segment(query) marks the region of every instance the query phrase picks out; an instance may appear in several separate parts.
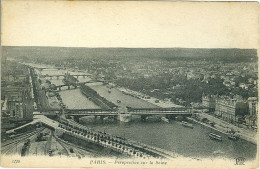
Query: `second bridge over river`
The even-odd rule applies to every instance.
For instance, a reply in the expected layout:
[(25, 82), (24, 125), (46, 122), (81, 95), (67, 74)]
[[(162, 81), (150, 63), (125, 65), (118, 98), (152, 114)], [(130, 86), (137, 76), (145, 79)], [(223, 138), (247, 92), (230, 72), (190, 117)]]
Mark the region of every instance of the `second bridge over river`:
[(131, 108), (127, 107), (129, 108), (123, 109), (127, 111), (120, 112), (120, 110), (113, 110), (107, 109), (109, 110), (101, 109), (65, 109), (65, 114), (68, 115), (74, 116), (81, 115), (79, 116), (96, 115), (109, 115), (126, 114), (128, 113), (134, 115), (175, 115), (187, 115), (191, 114), (191, 109), (187, 108)]
[[(189, 116), (193, 113), (191, 108), (179, 108), (181, 107), (175, 108), (132, 108), (128, 107), (124, 109), (123, 110), (119, 108), (113, 109), (70, 109), (54, 110), (56, 109), (44, 111), (43, 114), (47, 115), (54, 114), (56, 113), (50, 113), (53, 112), (59, 112), (69, 117), (69, 116), (74, 117), (74, 120), (77, 121), (82, 117), (85, 116), (93, 116), (97, 117), (98, 116), (102, 119), (106, 117), (111, 117), (120, 119), (121, 121), (125, 121), (124, 118), (129, 118), (133, 115), (141, 116), (141, 119), (144, 120), (148, 116), (159, 115), (168, 117), (181, 115), (179, 116)], [(128, 121), (130, 120), (125, 120)]]

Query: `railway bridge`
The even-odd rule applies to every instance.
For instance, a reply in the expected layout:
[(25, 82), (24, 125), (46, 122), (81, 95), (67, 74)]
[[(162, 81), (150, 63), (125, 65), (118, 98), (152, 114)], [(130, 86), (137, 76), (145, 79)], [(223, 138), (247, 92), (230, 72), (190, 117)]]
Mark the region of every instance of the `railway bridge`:
[(78, 116), (85, 115), (113, 115), (123, 113), (127, 113), (135, 115), (167, 115), (165, 114), (174, 115), (183, 115), (192, 114), (192, 108), (180, 107), (162, 108), (133, 108), (127, 107), (126, 112), (120, 112), (117, 108), (113, 109), (65, 109), (65, 114), (75, 116), (80, 115)]
[(61, 108), (45, 109), (40, 111), (45, 112), (49, 112), (47, 113), (56, 112), (62, 112), (63, 110), (63, 114), (71, 116), (80, 116), (99, 115), (116, 115), (122, 113), (127, 113), (135, 115), (168, 115), (166, 114), (173, 115), (188, 115), (192, 114), (194, 110), (203, 109), (209, 109), (206, 107), (180, 107), (160, 108), (135, 108), (127, 107), (127, 112), (120, 112), (118, 108), (110, 109), (73, 109), (65, 108)]
[(145, 120), (147, 116), (159, 115), (168, 117), (181, 115), (182, 116), (188, 116), (192, 115), (192, 112), (190, 108), (127, 108), (126, 111), (122, 111), (118, 108), (112, 109), (70, 109), (66, 108), (64, 109), (52, 109), (43, 111), (43, 114), (48, 115), (50, 115), (52, 111), (53, 113), (51, 114), (63, 114), (68, 117), (72, 117), (75, 121), (79, 121), (79, 118), (86, 116), (95, 116), (95, 118), (99, 117), (101, 120), (107, 117), (116, 119), (122, 115), (135, 116), (140, 116), (142, 120)]
[(97, 82), (101, 82), (102, 81), (98, 81), (94, 80), (96, 81), (90, 80), (92, 81), (82, 82), (78, 82), (74, 84), (70, 83), (58, 85), (55, 85), (56, 89), (57, 90), (61, 91), (63, 87), (67, 87), (68, 90), (70, 90), (72, 86), (75, 88), (76, 88), (82, 84), (93, 83)]
[(49, 67), (35, 67), (31, 66), (32, 68), (37, 69), (41, 71), (46, 70), (53, 70), (53, 69), (57, 70), (58, 68), (58, 70), (65, 69), (62, 67), (57, 67), (53, 68)]
[[(87, 77), (92, 77), (92, 75), (88, 74), (69, 74), (72, 76), (78, 79), (80, 77), (86, 78)], [(55, 78), (55, 76), (57, 80), (58, 79), (61, 77), (65, 77), (67, 75), (61, 74), (59, 75), (41, 75), (46, 78), (49, 77), (51, 78), (49, 79)]]
[(48, 115), (52, 114), (56, 115), (61, 114), (65, 115), (67, 117), (71, 117), (76, 121), (78, 122), (80, 117), (89, 116), (95, 116), (95, 118), (99, 117), (101, 120), (107, 117), (116, 119), (122, 115), (126, 115), (126, 114), (130, 116), (140, 116), (142, 120), (144, 120), (149, 116), (159, 115), (164, 116), (168, 118), (179, 116), (190, 116), (193, 114), (194, 110), (209, 109), (206, 107), (181, 107), (161, 108), (134, 108), (128, 107), (122, 111), (118, 106), (117, 108), (111, 109), (70, 109), (66, 108), (62, 109), (53, 109), (45, 110), (44, 109), (43, 114)]

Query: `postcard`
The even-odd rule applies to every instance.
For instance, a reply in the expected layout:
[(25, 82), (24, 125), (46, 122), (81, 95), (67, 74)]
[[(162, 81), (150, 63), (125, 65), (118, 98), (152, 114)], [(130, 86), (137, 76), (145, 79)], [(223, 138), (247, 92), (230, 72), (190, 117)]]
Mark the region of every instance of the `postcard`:
[(3, 0), (1, 4), (1, 157), (1, 167), (24, 168), (180, 168), (194, 169), (201, 168), (218, 168), (251, 169), (259, 167), (258, 98), (259, 18), (259, 2), (188, 2), (166, 1), (63, 1)]

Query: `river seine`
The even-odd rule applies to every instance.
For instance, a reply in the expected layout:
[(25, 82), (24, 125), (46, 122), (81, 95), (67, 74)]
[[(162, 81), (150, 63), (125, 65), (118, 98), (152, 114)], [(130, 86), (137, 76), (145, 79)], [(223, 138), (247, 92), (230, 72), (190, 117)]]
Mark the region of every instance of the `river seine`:
[[(216, 132), (211, 129), (207, 128), (195, 123), (193, 129), (184, 127), (176, 121), (171, 121), (168, 123), (161, 121), (160, 117), (153, 117), (149, 119), (145, 122), (141, 121), (139, 117), (134, 118), (131, 122), (127, 123), (120, 122), (116, 120), (107, 119), (102, 121), (93, 117), (85, 117), (80, 121), (86, 126), (115, 135), (138, 141), (146, 144), (168, 150), (176, 153), (182, 156), (188, 157), (201, 158), (227, 158), (234, 159), (239, 157), (243, 157), (248, 160), (256, 158), (257, 146), (253, 144), (243, 140), (239, 140), (235, 141), (228, 139), (225, 135)], [(70, 90), (65, 92), (64, 97), (69, 97), (65, 100), (74, 99), (78, 97), (84, 99), (81, 94), (78, 90)], [(221, 142), (210, 139), (208, 135), (211, 131), (222, 136), (223, 140)], [(74, 108), (87, 106), (86, 102), (89, 102), (86, 97), (86, 101), (78, 101), (70, 102), (74, 104), (66, 106), (73, 106)], [(54, 83), (59, 84), (61, 80), (59, 81), (53, 79)], [(44, 74), (50, 74), (53, 72), (44, 72)], [(92, 107), (96, 107), (93, 104)]]
[[(127, 138), (153, 146), (172, 151), (183, 156), (189, 157), (200, 158), (229, 158), (233, 159), (239, 157), (244, 157), (249, 160), (255, 158), (257, 150), (257, 146), (253, 144), (243, 140), (239, 140), (235, 141), (228, 139), (224, 134), (218, 133), (206, 127), (194, 123), (194, 129), (184, 127), (176, 121), (170, 121), (170, 123), (165, 122), (156, 117), (144, 122), (137, 118), (128, 123), (125, 123), (117, 121), (103, 121), (89, 117), (85, 119), (83, 124), (89, 127), (115, 135)], [(210, 139), (208, 135), (211, 131), (215, 133), (222, 136), (222, 142), (217, 141)]]

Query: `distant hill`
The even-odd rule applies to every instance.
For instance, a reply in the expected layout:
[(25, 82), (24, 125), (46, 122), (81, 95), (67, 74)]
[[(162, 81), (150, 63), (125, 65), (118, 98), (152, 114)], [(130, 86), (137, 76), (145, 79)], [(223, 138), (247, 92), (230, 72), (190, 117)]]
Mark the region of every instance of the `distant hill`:
[(201, 59), (202, 58), (206, 58), (210, 57), (211, 59), (215, 58), (225, 58), (234, 59), (243, 60), (247, 60), (252, 58), (257, 59), (257, 49), (239, 49), (233, 48), (229, 49), (219, 48), (210, 49), (206, 48), (77, 48), (71, 47), (73, 48), (67, 47), (30, 47), (32, 46), (25, 47), (21, 47), (3, 46), (2, 49), (3, 56), (8, 57), (16, 57), (14, 58), (24, 57), (28, 58), (33, 57), (44, 57), (48, 58), (59, 57), (59, 58), (66, 57), (73, 57), (77, 58), (86, 57), (146, 57), (151, 58), (158, 57), (162, 57), (170, 59), (171, 58), (184, 58), (184, 57), (193, 59), (197, 58)]

